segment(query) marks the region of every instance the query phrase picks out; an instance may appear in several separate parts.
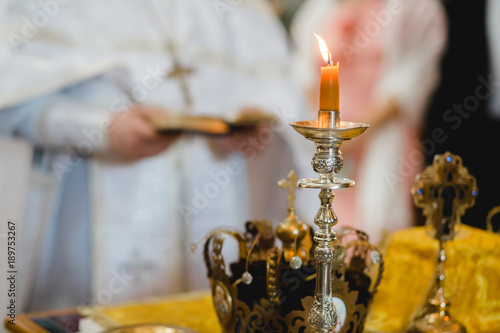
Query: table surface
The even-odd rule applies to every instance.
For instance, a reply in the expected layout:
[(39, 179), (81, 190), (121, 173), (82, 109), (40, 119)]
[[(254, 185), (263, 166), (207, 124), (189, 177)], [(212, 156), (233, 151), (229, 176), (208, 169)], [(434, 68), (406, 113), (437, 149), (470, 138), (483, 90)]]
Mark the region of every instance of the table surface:
[[(8, 332), (15, 333), (48, 333), (55, 332), (60, 333), (79, 332), (78, 323), (81, 318), (91, 318), (104, 329), (138, 324), (155, 323), (162, 323), (190, 328), (202, 333), (216, 333), (221, 331), (217, 316), (213, 308), (210, 290), (177, 294), (169, 297), (146, 299), (126, 303), (110, 305), (105, 307), (97, 306), (91, 306), (67, 309), (29, 313), (20, 314), (15, 317), (15, 325), (9, 324), (10, 317), (5, 318), (4, 325)], [(198, 313), (198, 316), (193, 316), (192, 313)]]
[[(17, 315), (14, 321), (15, 325), (8, 323), (12, 318), (7, 317), (4, 322), (5, 327), (9, 332), (16, 333), (51, 333), (36, 322), (41, 319), (47, 322), (50, 318), (53, 326), (56, 322), (67, 329), (69, 329), (70, 324), (73, 328), (75, 324), (75, 319), (79, 317), (77, 313), (76, 309), (65, 309), (61, 310), (38, 312)], [(61, 321), (67, 319), (66, 324)]]

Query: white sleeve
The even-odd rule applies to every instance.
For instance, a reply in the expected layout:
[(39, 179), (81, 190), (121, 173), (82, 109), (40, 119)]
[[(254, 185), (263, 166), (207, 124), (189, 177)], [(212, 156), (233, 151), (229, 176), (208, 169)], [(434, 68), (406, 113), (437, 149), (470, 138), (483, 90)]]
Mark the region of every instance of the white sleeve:
[(438, 0), (389, 0), (388, 2), (399, 3), (401, 12), (392, 16), (393, 20), (388, 27), (386, 54), (387, 59), (385, 72), (375, 91), (375, 97), (382, 101), (392, 97), (401, 106), (407, 120), (412, 123), (419, 123), (426, 106), (439, 81), (439, 68), (441, 57), (446, 45), (447, 25), (445, 10)]
[(101, 153), (109, 151), (109, 133), (108, 128), (111, 116), (111, 112), (105, 109), (91, 109), (64, 96), (59, 96), (48, 104), (40, 111), (39, 126), (40, 142), (45, 146), (63, 148), (69, 147), (76, 150), (79, 154), (85, 155), (89, 155), (93, 153)]
[(108, 126), (118, 99), (122, 98), (124, 94), (113, 84), (109, 74), (105, 74), (98, 77), (54, 93), (40, 97), (7, 109), (0, 110), (0, 134), (23, 137), (35, 145), (50, 148), (66, 149), (84, 155), (89, 155), (93, 153), (101, 153), (109, 151)]

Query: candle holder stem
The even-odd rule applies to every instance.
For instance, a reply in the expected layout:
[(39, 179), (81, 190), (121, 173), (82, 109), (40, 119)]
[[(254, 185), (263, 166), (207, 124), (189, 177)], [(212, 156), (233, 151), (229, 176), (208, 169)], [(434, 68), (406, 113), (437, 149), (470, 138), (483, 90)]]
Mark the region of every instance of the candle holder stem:
[(450, 301), (446, 299), (444, 292), (445, 282), (445, 265), (447, 257), (446, 254), (446, 241), (440, 241), (437, 256), (437, 261), (433, 286), (430, 289), (425, 303), (421, 305), (420, 309), (415, 312), (414, 317), (407, 329), (407, 333), (425, 333), (429, 332), (450, 333), (466, 333), (465, 327), (460, 323), (450, 316), (449, 310), (451, 305)]
[(430, 290), (430, 294), (427, 301), (427, 311), (434, 313), (436, 313), (440, 316), (449, 316), (449, 308), (450, 302), (446, 299), (444, 294), (445, 276), (446, 250), (446, 241), (439, 241), (439, 248), (437, 254), (437, 262), (435, 272), (435, 279), (434, 286)]
[(331, 280), (332, 282), (332, 273), (334, 257), (334, 250), (332, 245), (336, 240), (336, 235), (331, 228), (338, 223), (337, 217), (332, 208), (332, 201), (335, 195), (331, 189), (322, 189), (319, 195), (321, 206), (315, 218), (314, 222), (319, 228), (315, 234), (314, 239), (317, 243), (314, 253), (316, 261), (316, 274), (317, 272), (315, 298), (312, 305), (309, 316), (309, 323), (311, 327), (315, 332), (326, 333), (331, 332), (335, 327), (337, 323), (337, 313), (333, 301)]
[(449, 303), (445, 298), (444, 294), (445, 274), (446, 250), (446, 242), (440, 240), (440, 244), (437, 257), (436, 274), (435, 272), (436, 278), (436, 292), (434, 298), (435, 301), (441, 304), (445, 303)]

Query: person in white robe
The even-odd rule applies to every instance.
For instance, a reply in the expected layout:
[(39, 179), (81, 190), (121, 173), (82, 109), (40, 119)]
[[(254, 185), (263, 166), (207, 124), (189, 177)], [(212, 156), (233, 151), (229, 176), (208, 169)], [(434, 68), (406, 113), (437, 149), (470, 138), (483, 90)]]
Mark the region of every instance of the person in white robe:
[[(20, 246), (24, 255), (20, 273), (18, 307), (24, 311), (70, 307), (92, 303), (100, 305), (209, 287), (201, 252), (189, 253), (190, 244), (197, 242), (213, 229), (223, 226), (242, 228), (250, 218), (280, 220), (286, 215), (286, 195), (276, 184), (291, 168), (306, 178), (313, 150), (310, 145), (290, 128), (287, 122), (305, 119), (306, 102), (293, 82), (286, 35), (267, 3), (258, 0), (225, 2), (199, 0), (71, 1), (9, 1), (5, 3), (1, 35), (0, 129), (0, 134), (27, 139), (34, 147), (32, 182), (23, 218)], [(160, 136), (152, 128), (147, 119), (160, 112), (231, 117), (249, 110), (274, 113), (279, 121), (267, 127), (259, 127), (251, 135), (225, 138), (187, 135)], [(303, 220), (312, 219), (314, 212), (306, 203), (308, 196), (299, 194), (298, 209)], [(190, 73), (183, 76), (169, 76), (176, 63)]]
[(411, 187), (417, 174), (423, 167), (424, 154), (419, 134), (427, 105), (439, 81), (439, 65), (446, 42), (446, 17), (440, 2), (435, 0), (306, 0), (299, 8), (291, 25), (291, 37), (296, 47), (297, 80), (310, 95), (310, 110), (318, 110), (319, 71), (318, 66), (326, 66), (318, 50), (317, 41), (312, 31), (323, 37), (330, 48), (334, 63), (339, 62), (340, 100), (341, 120), (366, 123), (372, 125), (362, 136), (344, 144), (341, 148), (345, 161), (341, 175), (355, 180), (356, 186), (350, 190), (339, 190), (333, 204), (341, 225), (347, 225), (365, 231), (375, 244), (379, 244), (386, 234), (415, 224)]

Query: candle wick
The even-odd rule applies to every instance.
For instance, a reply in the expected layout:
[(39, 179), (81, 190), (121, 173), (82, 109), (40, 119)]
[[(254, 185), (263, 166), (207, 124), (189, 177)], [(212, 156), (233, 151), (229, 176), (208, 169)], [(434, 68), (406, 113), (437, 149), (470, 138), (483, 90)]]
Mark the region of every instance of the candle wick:
[(331, 53), (330, 51), (326, 51), (328, 52), (328, 66), (332, 66), (332, 58)]

